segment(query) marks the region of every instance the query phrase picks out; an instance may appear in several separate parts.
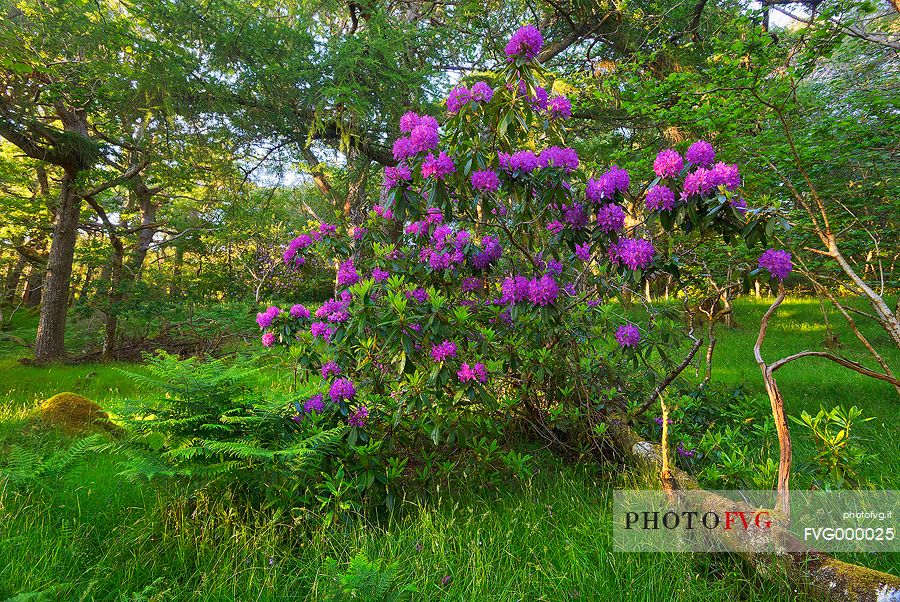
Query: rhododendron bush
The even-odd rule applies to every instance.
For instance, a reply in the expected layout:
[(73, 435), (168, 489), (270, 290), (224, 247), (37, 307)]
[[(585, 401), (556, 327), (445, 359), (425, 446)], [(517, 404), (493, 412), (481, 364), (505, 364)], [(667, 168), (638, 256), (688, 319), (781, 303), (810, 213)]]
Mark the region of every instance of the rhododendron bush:
[(326, 420), (351, 425), (350, 445), (373, 437), (393, 443), (396, 437), (428, 436), (436, 443), (457, 441), (467, 416), (521, 417), (532, 424), (563, 415), (570, 425), (585, 420), (598, 404), (642, 395), (676, 360), (683, 337), (677, 316), (655, 310), (646, 301), (639, 314), (628, 309), (643, 281), (667, 272), (678, 276), (678, 259), (653, 243), (657, 234), (665, 230), (717, 237), (726, 245), (740, 240), (763, 244), (777, 217), (766, 210), (750, 209), (742, 198), (739, 168), (722, 160), (708, 142), (698, 141), (681, 153), (673, 149), (660, 150), (651, 173), (631, 174), (615, 165), (603, 166), (597, 157), (582, 157), (565, 141), (572, 102), (551, 90), (553, 77), (535, 61), (543, 40), (531, 26), (520, 30), (507, 45), (508, 62), (502, 71), (452, 88), (440, 117), (409, 112), (401, 118), (393, 152), (397, 165), (385, 168), (382, 195), (363, 224), (347, 228), (321, 223), (287, 243), (283, 261), (300, 271), (313, 253), (336, 261), (336, 296), (313, 310), (300, 305), (265, 310), (258, 317), (265, 347), (287, 346), (300, 369), (307, 398), (297, 402), (297, 424)]

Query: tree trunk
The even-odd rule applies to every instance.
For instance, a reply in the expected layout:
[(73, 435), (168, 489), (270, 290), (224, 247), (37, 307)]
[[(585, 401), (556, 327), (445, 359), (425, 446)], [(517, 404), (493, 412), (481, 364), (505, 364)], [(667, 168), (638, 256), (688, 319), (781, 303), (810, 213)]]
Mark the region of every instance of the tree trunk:
[(43, 284), (44, 274), (39, 265), (32, 265), (29, 270), (29, 274), (26, 279), (25, 286), (23, 293), (23, 302), (26, 307), (36, 307), (40, 305), (42, 297), (41, 292)]
[(52, 239), (42, 293), (43, 300), (35, 345), (35, 357), (38, 362), (45, 362), (61, 359), (64, 355), (64, 341), (70, 282), (82, 199), (74, 188), (77, 171), (66, 169), (62, 178), (58, 205), (55, 212)]
[(140, 281), (143, 263), (152, 244), (157, 228), (151, 226), (156, 220), (157, 207), (153, 200), (153, 193), (149, 190), (141, 177), (137, 176), (133, 179), (134, 191), (138, 201), (141, 213), (141, 224), (142, 228), (138, 233), (138, 238), (127, 265), (129, 277), (135, 281)]
[(15, 299), (22, 273), (26, 264), (25, 258), (19, 255), (18, 260), (13, 264), (11, 264), (5, 279), (3, 299), (6, 302), (11, 302)]
[(123, 299), (123, 247), (120, 240), (115, 237), (112, 241), (113, 248), (110, 263), (110, 286), (108, 298), (108, 306), (105, 312), (104, 323), (104, 334), (102, 352), (104, 359), (112, 359), (116, 351), (116, 339), (119, 308)]

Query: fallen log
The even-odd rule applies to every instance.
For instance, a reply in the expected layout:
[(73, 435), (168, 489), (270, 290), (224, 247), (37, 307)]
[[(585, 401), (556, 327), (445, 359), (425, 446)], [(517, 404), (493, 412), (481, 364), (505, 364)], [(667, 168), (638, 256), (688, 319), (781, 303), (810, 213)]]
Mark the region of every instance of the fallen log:
[[(784, 547), (784, 540), (790, 539), (787, 546), (790, 552), (771, 554), (750, 553), (737, 549), (737, 553), (746, 560), (757, 570), (765, 574), (779, 573), (784, 575), (792, 587), (821, 599), (839, 602), (900, 602), (900, 577), (838, 560), (827, 554), (809, 549), (780, 529), (773, 529), (771, 538), (779, 540), (775, 547)], [(607, 432), (614, 446), (632, 465), (651, 470), (658, 475), (663, 467), (663, 455), (660, 445), (643, 439), (629, 426), (625, 418), (620, 415), (607, 418)], [(703, 499), (702, 506), (706, 508), (734, 508), (736, 502), (703, 490), (693, 476), (677, 468), (669, 467), (670, 483), (680, 490), (693, 491)]]

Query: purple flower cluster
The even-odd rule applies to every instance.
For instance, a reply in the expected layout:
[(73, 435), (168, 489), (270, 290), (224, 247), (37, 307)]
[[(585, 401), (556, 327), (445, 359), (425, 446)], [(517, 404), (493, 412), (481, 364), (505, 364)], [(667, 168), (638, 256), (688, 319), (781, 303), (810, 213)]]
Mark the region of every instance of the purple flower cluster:
[(624, 226), (625, 222), (625, 214), (624, 210), (620, 205), (614, 204), (602, 205), (597, 214), (597, 223), (604, 232), (608, 233), (621, 230)]
[(320, 370), (322, 378), (327, 379), (332, 375), (337, 375), (341, 374), (341, 370), (337, 363), (333, 361), (329, 361), (323, 365)]
[(303, 409), (304, 413), (321, 412), (324, 410), (324, 403), (322, 394), (317, 394), (304, 402)]
[(766, 270), (774, 277), (780, 280), (784, 280), (789, 274), (793, 270), (791, 253), (785, 250), (778, 250), (770, 248), (761, 255), (758, 261), (758, 267)]
[(582, 244), (576, 244), (575, 249), (575, 256), (582, 261), (585, 262), (589, 261), (591, 257), (591, 246), (589, 242)]
[(466, 277), (462, 280), (461, 287), (462, 292), (475, 292), (481, 289), (483, 285), (483, 281), (479, 278), (475, 277)]
[(389, 220), (393, 219), (393, 215), (392, 210), (381, 205), (375, 205), (373, 208), (374, 213), (379, 217), (383, 219)]
[(437, 157), (430, 153), (423, 162), (421, 169), (422, 177), (424, 178), (433, 177), (440, 180), (444, 179), (448, 175), (456, 171), (455, 166), (450, 156), (443, 151), (440, 151)]
[(352, 300), (352, 294), (347, 290), (343, 290), (339, 299), (330, 299), (326, 301), (316, 310), (315, 314), (316, 318), (325, 319), (329, 322), (334, 323), (342, 323), (349, 319), (350, 315), (348, 311), (349, 306)]
[(407, 298), (411, 298), (420, 303), (425, 303), (430, 300), (430, 296), (426, 289), (419, 287), (410, 292), (407, 292)]
[(509, 61), (520, 55), (524, 56), (526, 60), (531, 60), (535, 58), (540, 51), (543, 45), (543, 38), (538, 28), (532, 25), (526, 25), (519, 28), (513, 35), (508, 42), (505, 48), (505, 52)]
[(684, 162), (680, 154), (676, 151), (672, 149), (666, 149), (659, 152), (653, 164), (654, 173), (661, 178), (668, 178), (673, 177), (680, 173), (684, 166)]
[(571, 205), (563, 205), (562, 209), (563, 215), (563, 221), (567, 224), (574, 230), (582, 230), (588, 225), (589, 217), (586, 207), (580, 203), (574, 203)]
[(459, 381), (463, 383), (468, 382), (473, 380), (484, 384), (487, 380), (487, 371), (485, 365), (479, 362), (470, 367), (468, 363), (462, 363), (457, 373)]
[(439, 142), (438, 123), (434, 117), (427, 115), (419, 115), (410, 112), (405, 114), (401, 119), (400, 126), (402, 131), (410, 134), (405, 137), (398, 138), (394, 143), (392, 151), (395, 160), (401, 161), (418, 153), (427, 151), (436, 148)]
[(361, 428), (365, 426), (369, 413), (367, 406), (361, 406), (348, 416), (348, 426), (355, 427)]
[(615, 337), (619, 345), (624, 348), (627, 347), (636, 347), (640, 341), (641, 336), (638, 327), (630, 323), (618, 327)]
[(445, 225), (441, 225), (435, 228), (431, 236), (432, 246), (426, 246), (421, 249), (419, 255), (421, 261), (428, 264), (429, 268), (436, 271), (443, 270), (462, 263), (465, 259), (464, 248), (472, 236), (466, 231), (461, 231), (454, 235), (451, 227)]
[(500, 153), (498, 155), (499, 162), (501, 169), (511, 172), (518, 171), (529, 173), (540, 167), (541, 163), (537, 155), (533, 152), (529, 150), (521, 150), (512, 154)]
[(313, 338), (321, 338), (325, 341), (329, 341), (335, 330), (334, 328), (330, 326), (325, 322), (322, 321), (312, 322), (310, 329)]
[(294, 304), (289, 311), (290, 316), (295, 319), (306, 319), (310, 318), (311, 314), (309, 310), (304, 305), (300, 304)]
[(261, 330), (265, 330), (271, 326), (275, 318), (279, 315), (281, 310), (276, 306), (271, 306), (263, 312), (258, 313), (256, 320)]
[(698, 140), (689, 147), (685, 155), (686, 160), (693, 165), (703, 167), (707, 167), (711, 165), (715, 159), (715, 150), (711, 144), (703, 140)]
[(718, 162), (710, 169), (701, 167), (686, 176), (681, 198), (686, 199), (698, 194), (706, 195), (720, 186), (732, 191), (738, 188), (741, 182), (738, 166), (733, 164), (727, 164), (723, 162)]
[(432, 360), (436, 363), (442, 362), (451, 357), (456, 357), (457, 353), (457, 347), (455, 343), (449, 340), (444, 340), (442, 343), (432, 346), (431, 353)]
[(656, 185), (648, 191), (645, 201), (647, 209), (654, 211), (661, 210), (670, 211), (675, 208), (676, 204), (674, 193), (671, 189), (663, 185)]
[(446, 101), (447, 110), (450, 114), (454, 114), (471, 101), (484, 102), (490, 102), (493, 96), (493, 89), (485, 82), (481, 81), (474, 84), (471, 89), (461, 85), (453, 88), (450, 92)]
[(587, 183), (585, 194), (587, 199), (595, 203), (599, 203), (613, 198), (616, 192), (626, 193), (630, 183), (630, 178), (627, 171), (614, 165), (596, 180), (592, 178)]
[(448, 95), (446, 102), (447, 109), (449, 113), (454, 114), (456, 113), (471, 100), (471, 92), (466, 86), (457, 86), (452, 89)]
[(337, 403), (343, 400), (348, 400), (353, 398), (356, 394), (356, 390), (353, 382), (346, 378), (337, 378), (331, 385), (329, 389), (329, 396), (333, 402)]
[(472, 85), (471, 90), (471, 96), (474, 101), (489, 103), (493, 97), (494, 91), (490, 86), (490, 85), (483, 81), (479, 81)]
[(696, 449), (692, 449), (688, 450), (684, 447), (682, 442), (678, 442), (676, 449), (677, 453), (682, 457), (688, 459), (694, 457), (696, 453)]
[(551, 98), (548, 103), (548, 112), (552, 120), (553, 119), (566, 119), (572, 116), (572, 106), (570, 100), (565, 96), (559, 95)]
[(647, 267), (651, 264), (655, 254), (655, 250), (651, 242), (645, 239), (622, 238), (609, 247), (609, 259), (615, 265), (623, 264), (631, 270), (643, 269)]
[(273, 333), (269, 332), (264, 334), (263, 334), (261, 338), (261, 342), (264, 347), (270, 347), (274, 345), (277, 336)]
[(288, 264), (293, 260), (296, 266), (304, 265), (305, 259), (299, 252), (306, 249), (314, 243), (313, 238), (308, 234), (302, 234), (291, 240), (285, 249), (283, 256), (284, 264)]
[(489, 170), (482, 171), (477, 171), (473, 172), (470, 179), (474, 189), (479, 190), (494, 192), (498, 190), (500, 186), (499, 176), (495, 171)]
[(538, 157), (541, 167), (552, 167), (563, 168), (568, 174), (579, 167), (579, 159), (575, 149), (569, 148), (563, 148), (555, 146), (551, 146), (543, 150)]
[(353, 259), (350, 258), (340, 264), (337, 273), (337, 282), (339, 286), (350, 286), (359, 281), (360, 277), (354, 265)]
[(551, 275), (547, 274), (539, 278), (529, 279), (524, 276), (509, 277), (504, 280), (501, 287), (502, 296), (501, 303), (516, 303), (528, 301), (537, 306), (546, 306), (556, 301), (559, 291), (557, 283)]
[(492, 236), (488, 235), (481, 238), (482, 249), (474, 254), (471, 259), (471, 263), (474, 268), (478, 270), (483, 270), (487, 268), (493, 263), (500, 259), (503, 250), (498, 239)]
[(400, 182), (409, 181), (412, 179), (412, 173), (410, 167), (403, 163), (401, 163), (394, 167), (389, 166), (384, 168), (384, 188), (389, 190), (395, 188)]
[(384, 270), (379, 267), (375, 267), (372, 272), (372, 277), (375, 282), (378, 283), (382, 282), (388, 279), (390, 275), (388, 271)]
[(535, 86), (533, 95), (528, 92), (527, 86), (524, 80), (519, 80), (518, 90), (520, 95), (528, 102), (535, 111), (542, 111), (548, 108), (548, 93), (545, 88), (539, 85)]

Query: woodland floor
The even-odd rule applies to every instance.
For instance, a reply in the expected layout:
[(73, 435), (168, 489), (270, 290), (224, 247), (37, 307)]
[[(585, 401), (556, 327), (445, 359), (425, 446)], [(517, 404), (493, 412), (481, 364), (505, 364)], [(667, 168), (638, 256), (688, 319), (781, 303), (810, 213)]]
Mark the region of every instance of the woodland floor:
[[(425, 499), (408, 500), (399, 510), (379, 520), (356, 519), (334, 528), (307, 530), (285, 537), (282, 519), (240, 519), (217, 511), (193, 520), (173, 510), (172, 491), (125, 481), (118, 475), (120, 459), (101, 453), (53, 482), (25, 489), (0, 480), (0, 600), (326, 600), (332, 589), (325, 558), (334, 558), (342, 570), (360, 552), (370, 561), (395, 565), (394, 586), (408, 589), (405, 600), (641, 600), (766, 601), (799, 599), (776, 581), (763, 580), (738, 561), (726, 556), (622, 554), (611, 551), (609, 512), (612, 489), (639, 484), (641, 477), (591, 465), (568, 466), (547, 453), (538, 453), (533, 478), (497, 489), (476, 477), (461, 475)], [(893, 388), (812, 358), (784, 367), (777, 375), (789, 412), (855, 405), (876, 419), (860, 425), (854, 435), (872, 456), (861, 469), (872, 487), (900, 490), (900, 403)], [(61, 434), (29, 428), (29, 415), (37, 402), (63, 390), (86, 395), (114, 413), (124, 400), (142, 395), (110, 363), (37, 368), (20, 365), (21, 347), (0, 341), (0, 459), (15, 445), (42, 452), (67, 447), (72, 441)], [(766, 301), (742, 300), (737, 304), (737, 328), (720, 330), (713, 382), (743, 389), (754, 402), (764, 403), (763, 390), (751, 350)], [(817, 301), (788, 299), (771, 325), (764, 352), (769, 359), (805, 349), (822, 349), (826, 330)], [(848, 357), (871, 364), (839, 316), (828, 313)], [(900, 575), (900, 554), (853, 558), (851, 560)], [(877, 348), (894, 351), (886, 359), (898, 367), (900, 358), (883, 332), (865, 323), (864, 331)], [(34, 317), (23, 316), (13, 334), (26, 340), (33, 336)], [(797, 441), (798, 457), (812, 453), (811, 442)]]

